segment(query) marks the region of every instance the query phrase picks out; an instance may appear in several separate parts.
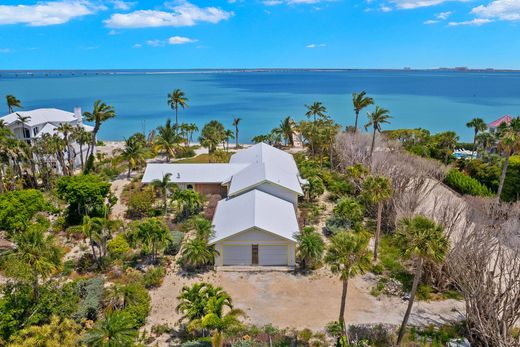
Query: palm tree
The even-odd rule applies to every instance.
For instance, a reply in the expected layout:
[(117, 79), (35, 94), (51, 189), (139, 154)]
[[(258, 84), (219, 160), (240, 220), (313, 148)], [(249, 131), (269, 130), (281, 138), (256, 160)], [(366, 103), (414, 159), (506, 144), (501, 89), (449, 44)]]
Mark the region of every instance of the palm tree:
[(87, 158), (92, 154), (96, 144), (97, 138), (97, 133), (98, 133), (102, 123), (116, 116), (116, 112), (112, 106), (106, 104), (100, 100), (95, 100), (92, 113), (87, 111), (83, 114), (86, 120), (90, 122), (94, 122), (94, 128), (92, 132), (91, 144), (87, 150)]
[(370, 105), (374, 104), (374, 102), (373, 98), (365, 96), (367, 92), (363, 91), (359, 93), (353, 93), (352, 96), (352, 102), (354, 107), (355, 115), (356, 115), (355, 122), (354, 131), (357, 132), (358, 126), (358, 117), (361, 110), (369, 106)]
[(167, 118), (166, 125), (158, 127), (158, 133), (155, 139), (155, 145), (156, 149), (163, 153), (166, 157), (167, 162), (170, 162), (171, 158), (175, 156), (175, 152), (179, 145), (182, 141), (182, 139), (177, 133), (176, 127), (171, 125), (171, 120)]
[(368, 237), (362, 233), (353, 233), (345, 231), (341, 231), (331, 238), (325, 258), (325, 260), (330, 266), (333, 273), (338, 274), (343, 283), (341, 302), (339, 317), (339, 321), (343, 329), (346, 331), (345, 318), (345, 310), (349, 279), (365, 271), (370, 264), (368, 245)]
[(225, 131), (225, 145), (226, 151), (229, 151), (229, 144), (230, 140), (235, 138), (234, 132), (232, 130), (228, 129), (226, 130)]
[(63, 255), (63, 249), (57, 245), (52, 235), (46, 235), (44, 228), (40, 225), (36, 224), (31, 226), (23, 232), (16, 235), (14, 239), (16, 248), (5, 255), (5, 259), (6, 263), (5, 267), (7, 275), (32, 281), (33, 299), (37, 302), (39, 299), (39, 279), (45, 279), (58, 270), (61, 266), (61, 262)]
[[(225, 292), (221, 291), (220, 295), (211, 295), (207, 301), (205, 311), (207, 312), (201, 320), (201, 327), (213, 330), (212, 341), (212, 347), (222, 347), (224, 342), (223, 337), (223, 333), (229, 329), (240, 326), (240, 322), (239, 317), (244, 315), (243, 311), (239, 309), (234, 309), (229, 295)], [(229, 308), (225, 314), (224, 312), (224, 308)]]
[(73, 129), (72, 133), (72, 137), (74, 140), (79, 146), (80, 157), (81, 167), (82, 171), (84, 168), (84, 161), (86, 158), (83, 154), (83, 146), (88, 143), (89, 143), (91, 134), (87, 132), (83, 126), (79, 125), (78, 125)]
[(184, 220), (197, 213), (202, 210), (203, 203), (202, 198), (200, 194), (190, 189), (180, 190), (180, 189), (175, 191), (173, 195), (173, 199), (177, 204), (181, 215), (183, 220)]
[(159, 189), (161, 195), (163, 200), (163, 207), (165, 216), (167, 215), (168, 209), (168, 196), (170, 188), (174, 187), (175, 185), (171, 182), (170, 178), (172, 174), (171, 173), (167, 173), (162, 176), (162, 179), (158, 179), (154, 180), (151, 182), (152, 186), (158, 189)]
[(171, 108), (175, 110), (176, 120), (175, 124), (177, 129), (179, 123), (178, 122), (178, 110), (179, 106), (183, 108), (188, 107), (187, 103), (189, 100), (185, 95), (183, 91), (179, 89), (175, 89), (170, 93), (168, 95), (168, 101), (167, 99), (168, 104)]
[(182, 261), (183, 265), (189, 268), (197, 268), (212, 263), (215, 257), (215, 256), (219, 254), (214, 247), (208, 244), (207, 240), (198, 237), (185, 243), (182, 252)]
[(13, 95), (6, 95), (6, 100), (8, 108), (8, 112), (11, 113), (15, 112), (14, 111), (14, 108), (23, 108), (21, 104), (21, 101), (18, 99)]
[(314, 102), (313, 104), (304, 106), (307, 108), (307, 112), (304, 114), (309, 118), (313, 117), (315, 123), (317, 116), (321, 118), (325, 118), (327, 117), (326, 113), (327, 111), (325, 106), (320, 102)]
[(136, 139), (132, 137), (128, 139), (124, 139), (124, 147), (121, 151), (121, 156), (124, 160), (128, 162), (128, 167), (127, 178), (130, 179), (131, 171), (140, 165), (145, 163), (145, 149), (142, 144), (142, 142), (136, 140)]
[[(520, 150), (520, 129), (520, 117), (515, 119), (514, 119), (510, 126), (507, 127), (500, 132), (499, 139), (498, 148), (504, 157), (504, 161), (502, 167), (496, 199), (499, 201), (503, 189), (509, 163), (510, 157), (516, 150)], [(518, 124), (518, 128), (514, 128), (515, 124)]]
[(489, 132), (482, 132), (484, 133), (479, 133), (476, 137), (477, 144), (481, 146), (484, 152), (488, 149), (495, 144), (495, 136)]
[[(22, 116), (21, 114), (17, 113), (16, 112), (17, 117), (17, 121), (22, 125), (22, 135), (25, 140), (27, 140), (30, 138), (30, 134), (29, 131), (25, 126), (26, 123), (31, 120), (31, 117), (29, 116)], [(27, 130), (27, 132), (25, 131)]]
[(113, 233), (117, 231), (121, 226), (121, 221), (115, 220), (111, 220), (106, 217), (97, 217), (91, 218), (89, 222), (91, 230), (90, 238), (99, 249), (99, 258), (107, 257), (108, 251), (107, 246), (109, 242), (112, 238)]
[(382, 176), (370, 176), (366, 178), (363, 184), (363, 195), (366, 200), (372, 204), (377, 205), (377, 221), (375, 237), (373, 258), (376, 262), (378, 258), (378, 246), (380, 237), (382, 216), (382, 212), (384, 203), (390, 199), (392, 195), (392, 188), (390, 180), (386, 177)]
[(232, 124), (235, 129), (235, 148), (239, 148), (239, 127), (238, 127), (241, 120), (241, 118), (237, 117), (233, 117), (233, 122)]
[(441, 148), (445, 149), (445, 156), (444, 161), (447, 166), (448, 163), (450, 154), (452, 153), (459, 140), (459, 136), (454, 132), (452, 131), (446, 131), (435, 135), (435, 140), (436, 138), (437, 143)]
[(88, 346), (99, 347), (124, 347), (133, 345), (134, 341), (137, 336), (137, 330), (135, 329), (133, 321), (128, 314), (121, 312), (113, 312), (115, 313), (108, 314), (103, 321), (97, 323), (95, 327), (85, 337), (84, 341)]
[(376, 110), (371, 113), (367, 113), (369, 121), (365, 126), (365, 130), (372, 126), (373, 128), (373, 133), (369, 159), (372, 160), (373, 151), (374, 151), (376, 132), (381, 132), (381, 125), (385, 123), (390, 123), (389, 120), (391, 118), (389, 114), (389, 110), (376, 106)]
[[(67, 123), (61, 123), (57, 128), (56, 130), (62, 134), (67, 153), (67, 155), (68, 169), (67, 170), (69, 175), (72, 175), (74, 171), (74, 158), (72, 155), (73, 149), (71, 145), (71, 135), (74, 129), (71, 124)], [(65, 168), (63, 168), (65, 172)]]
[(163, 248), (171, 237), (168, 228), (158, 219), (154, 218), (150, 218), (145, 220), (138, 225), (137, 232), (137, 237), (141, 244), (145, 245), (150, 253), (150, 263), (156, 263), (158, 253), (159, 249)]
[(295, 237), (298, 242), (298, 253), (300, 261), (300, 265), (302, 269), (306, 269), (309, 264), (315, 263), (320, 261), (323, 255), (324, 249), (325, 247), (324, 242), (320, 234), (315, 231), (313, 227), (305, 227), (302, 232), (295, 235)]
[(395, 244), (400, 250), (401, 254), (404, 258), (411, 258), (415, 265), (415, 273), (407, 309), (398, 335), (397, 346), (401, 343), (412, 308), (418, 286), (421, 277), (424, 261), (431, 261), (437, 263), (443, 262), (449, 247), (449, 241), (444, 234), (443, 228), (424, 216), (416, 216), (412, 218), (405, 218), (400, 221), (394, 238)]
[(485, 131), (487, 128), (487, 126), (483, 119), (479, 118), (473, 118), (473, 119), (465, 125), (469, 128), (473, 128), (474, 130), (473, 147), (473, 151), (477, 152), (476, 151), (477, 149), (476, 147), (477, 139), (477, 135), (481, 132)]
[(190, 322), (202, 319), (205, 314), (205, 309), (207, 301), (207, 297), (208, 287), (212, 287), (212, 284), (202, 283), (194, 283), (191, 287), (183, 286), (179, 295), (177, 299), (179, 303), (176, 308), (177, 312), (182, 314), (181, 321), (186, 320)]
[(284, 138), (286, 142), (290, 147), (294, 147), (294, 139), (295, 129), (294, 131), (295, 124), (293, 119), (289, 116), (288, 116), (281, 122), (279, 127), (281, 130)]

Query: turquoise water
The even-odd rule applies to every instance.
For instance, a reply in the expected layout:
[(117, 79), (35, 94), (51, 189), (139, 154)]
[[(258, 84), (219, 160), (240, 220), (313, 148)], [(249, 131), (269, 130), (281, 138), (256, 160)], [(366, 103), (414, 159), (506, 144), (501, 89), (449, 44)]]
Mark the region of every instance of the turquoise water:
[[(305, 105), (319, 100), (324, 103), (335, 120), (343, 125), (353, 124), (354, 118), (351, 102), (351, 92), (365, 90), (375, 99), (377, 104), (390, 110), (393, 117), (391, 124), (385, 125), (385, 129), (423, 127), (435, 132), (447, 130), (457, 131), (466, 142), (472, 139), (472, 131), (464, 126), (467, 121), (476, 116), (491, 121), (505, 114), (517, 115), (520, 108), (520, 73), (512, 72), (401, 71), (350, 70), (318, 71), (289, 70), (283, 71), (171, 71), (108, 71), (96, 72), (91, 71), (43, 72), (0, 72), (0, 95), (12, 94), (21, 99), (25, 109), (44, 107), (54, 107), (72, 111), (75, 106), (81, 106), (83, 110), (90, 110), (94, 101), (100, 99), (114, 106), (118, 117), (103, 124), (100, 134), (102, 140), (119, 140), (137, 131), (148, 131), (164, 122), (167, 117), (176, 117), (165, 101), (167, 93), (176, 88), (182, 89), (190, 99), (188, 109), (180, 110), (180, 121), (194, 122), (201, 128), (208, 120), (217, 119), (230, 129), (233, 116), (242, 117), (240, 129), (241, 141), (247, 142), (255, 135), (267, 132), (278, 124), (282, 118), (289, 115), (298, 120), (304, 118)], [(0, 104), (0, 115), (7, 112), (5, 104)], [(361, 116), (361, 122), (365, 123), (366, 117), (365, 112)]]

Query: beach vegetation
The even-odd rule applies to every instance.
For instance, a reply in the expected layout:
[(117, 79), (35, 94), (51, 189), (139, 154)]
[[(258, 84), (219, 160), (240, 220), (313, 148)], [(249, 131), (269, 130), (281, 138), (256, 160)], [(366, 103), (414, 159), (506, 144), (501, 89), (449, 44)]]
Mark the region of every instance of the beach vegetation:
[(88, 158), (93, 155), (94, 147), (95, 149), (97, 139), (97, 135), (99, 131), (102, 124), (103, 123), (108, 120), (115, 117), (116, 113), (114, 108), (100, 100), (96, 100), (93, 106), (93, 110), (84, 112), (83, 115), (87, 121), (94, 123), (94, 128), (92, 132), (91, 138), (91, 142), (88, 147), (86, 157)]
[(352, 93), (352, 101), (355, 113), (355, 119), (354, 132), (358, 132), (358, 123), (359, 113), (365, 108), (369, 106), (374, 104), (374, 99), (370, 97), (367, 96), (365, 91), (362, 91), (358, 93)]
[(226, 130), (223, 124), (216, 120), (212, 120), (203, 127), (200, 134), (199, 141), (202, 146), (208, 149), (209, 154), (213, 154), (217, 149), (220, 144), (225, 143), (227, 137)]
[(177, 131), (179, 127), (178, 114), (178, 110), (180, 106), (183, 109), (188, 107), (188, 102), (189, 100), (181, 89), (176, 89), (169, 93), (167, 97), (167, 102), (171, 109), (175, 110), (175, 127)]
[(489, 196), (494, 195), (485, 185), (481, 183), (476, 179), (465, 174), (454, 168), (449, 170), (444, 180), (446, 184), (458, 192), (462, 194), (467, 194), (475, 196)]
[(21, 101), (18, 99), (13, 95), (6, 95), (6, 103), (8, 108), (8, 112), (11, 113), (13, 113), (15, 108), (23, 108), (22, 105)]
[(301, 232), (295, 235), (295, 237), (298, 242), (297, 251), (297, 255), (300, 267), (303, 270), (316, 267), (320, 262), (323, 256), (325, 248), (325, 244), (320, 234), (312, 227), (305, 227)]

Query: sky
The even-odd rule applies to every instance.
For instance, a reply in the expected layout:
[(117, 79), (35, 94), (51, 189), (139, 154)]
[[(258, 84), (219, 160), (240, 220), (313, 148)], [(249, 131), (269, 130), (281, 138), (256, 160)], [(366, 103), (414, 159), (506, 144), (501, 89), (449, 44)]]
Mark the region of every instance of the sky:
[(146, 0), (67, 0), (45, 1), (0, 0), (0, 70), (15, 69), (131, 69), (240, 68), (425, 68), (464, 66), (472, 68), (489, 68), (520, 69), (520, 0), (281, 0), (218, 0), (210, 1), (182, 0), (164, 1)]

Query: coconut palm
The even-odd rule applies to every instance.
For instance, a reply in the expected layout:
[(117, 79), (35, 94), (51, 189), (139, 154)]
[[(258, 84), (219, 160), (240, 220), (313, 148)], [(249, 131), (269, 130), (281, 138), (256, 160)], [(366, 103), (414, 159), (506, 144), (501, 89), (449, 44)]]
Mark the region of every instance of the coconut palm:
[(175, 120), (176, 129), (178, 126), (178, 110), (179, 106), (183, 108), (188, 107), (187, 101), (188, 103), (189, 99), (185, 96), (185, 94), (181, 89), (176, 89), (169, 93), (168, 96), (167, 102), (170, 107), (175, 110), (176, 122)]
[(365, 199), (372, 204), (377, 206), (377, 220), (375, 237), (374, 246), (374, 251), (373, 258), (376, 262), (378, 258), (378, 246), (380, 237), (382, 216), (382, 212), (384, 203), (390, 199), (392, 195), (392, 188), (390, 180), (386, 177), (382, 176), (370, 176), (366, 178), (363, 184), (362, 194)]
[(31, 120), (31, 117), (29, 116), (24, 116), (19, 113), (16, 113), (17, 117), (17, 121), (22, 125), (22, 132), (23, 138), (27, 140), (30, 138), (30, 134), (28, 128), (27, 130), (26, 127), (26, 123)]
[(305, 114), (307, 118), (309, 118), (313, 117), (314, 122), (316, 122), (317, 117), (323, 118), (327, 117), (326, 113), (327, 113), (326, 107), (320, 102), (314, 102), (313, 104), (304, 106), (307, 108), (307, 112)]
[(64, 168), (63, 167), (64, 172), (66, 169), (69, 175), (72, 175), (74, 171), (74, 162), (72, 142), (71, 136), (74, 130), (73, 126), (69, 123), (61, 123), (56, 130), (63, 135), (63, 138), (67, 153), (68, 168)]
[(213, 246), (210, 246), (206, 240), (201, 238), (195, 238), (185, 243), (181, 254), (181, 258), (183, 265), (189, 268), (197, 268), (209, 264), (213, 262), (214, 258), (218, 253)]
[(443, 228), (431, 220), (423, 216), (416, 216), (411, 218), (405, 218), (399, 221), (397, 230), (394, 238), (395, 244), (400, 250), (401, 255), (407, 259), (411, 259), (415, 265), (415, 273), (408, 305), (399, 333), (397, 345), (401, 343), (412, 308), (425, 261), (430, 261), (435, 263), (439, 263), (443, 261), (448, 250), (449, 246), (449, 241), (445, 235)]
[(208, 287), (212, 287), (212, 284), (202, 283), (194, 283), (191, 287), (184, 285), (177, 299), (179, 303), (176, 308), (176, 311), (182, 315), (180, 320), (182, 321), (186, 320), (190, 322), (204, 318), (207, 298)]
[(122, 159), (128, 162), (128, 167), (127, 178), (130, 178), (131, 172), (134, 169), (140, 166), (145, 163), (145, 158), (146, 150), (141, 142), (132, 137), (128, 139), (124, 139), (124, 148), (120, 151)]
[(6, 95), (6, 100), (8, 108), (8, 112), (11, 113), (15, 112), (14, 111), (14, 108), (23, 108), (21, 104), (21, 101), (18, 99), (13, 95)]
[(40, 279), (44, 280), (61, 267), (61, 262), (63, 255), (62, 247), (58, 246), (53, 235), (46, 235), (43, 226), (36, 224), (31, 226), (26, 230), (16, 235), (14, 239), (16, 246), (13, 250), (4, 255), (5, 259), (4, 267), (7, 275), (10, 276), (31, 281), (33, 293), (33, 299), (37, 302), (39, 298)]
[(116, 112), (112, 106), (106, 104), (100, 100), (96, 100), (94, 103), (92, 112), (87, 111), (82, 114), (88, 122), (94, 122), (94, 128), (92, 132), (91, 143), (88, 148), (86, 157), (88, 158), (92, 154), (96, 144), (97, 138), (98, 133), (102, 123), (116, 116)]
[(235, 129), (235, 148), (238, 148), (239, 146), (239, 124), (242, 119), (238, 117), (233, 117), (233, 122), (232, 124)]
[(193, 220), (193, 228), (195, 229), (196, 233), (196, 237), (204, 240), (208, 240), (214, 235), (214, 231), (213, 226), (211, 221), (203, 217), (195, 217)]
[(202, 198), (200, 194), (190, 189), (180, 190), (181, 189), (174, 191), (173, 198), (174, 202), (176, 203), (181, 216), (183, 220), (184, 220), (197, 213), (201, 211), (203, 204)]
[(79, 146), (80, 158), (81, 168), (83, 171), (84, 167), (84, 162), (85, 158), (83, 154), (83, 146), (88, 143), (89, 143), (91, 134), (87, 132), (83, 126), (79, 125), (78, 125), (73, 129), (72, 134), (72, 138)]
[(179, 146), (183, 139), (177, 133), (176, 127), (171, 125), (171, 120), (168, 118), (164, 126), (160, 126), (157, 128), (158, 132), (155, 138), (155, 148), (166, 156), (167, 162), (170, 162), (171, 158), (175, 157), (176, 150)]
[[(201, 320), (201, 327), (213, 330), (212, 337), (212, 347), (222, 347), (224, 344), (223, 334), (229, 329), (240, 326), (240, 322), (239, 317), (244, 315), (243, 311), (238, 309), (234, 309), (232, 305), (230, 296), (225, 292), (221, 290), (220, 295), (210, 295), (205, 308), (206, 313)], [(228, 308), (225, 314), (224, 312), (224, 308)]]
[(175, 186), (171, 181), (170, 179), (172, 174), (171, 173), (167, 173), (163, 175), (161, 179), (156, 179), (151, 182), (152, 186), (159, 190), (163, 200), (163, 207), (165, 216), (167, 215), (168, 209), (168, 198), (169, 192), (171, 188), (175, 187)]
[(145, 246), (150, 253), (150, 263), (156, 263), (159, 249), (163, 249), (166, 245), (167, 241), (171, 239), (170, 233), (168, 229), (163, 222), (156, 218), (150, 218), (146, 219), (138, 225), (136, 235), (138, 240), (141, 244)]
[(498, 202), (502, 193), (509, 163), (510, 157), (515, 151), (520, 151), (520, 117), (512, 121), (511, 125), (500, 131), (498, 146), (499, 151), (503, 154), (503, 161), (499, 184), (496, 197)]
[(294, 120), (289, 116), (285, 118), (284, 118), (280, 124), (279, 128), (281, 129), (283, 136), (285, 140), (285, 144), (291, 146), (289, 147), (294, 147), (294, 139), (295, 129), (294, 131), (295, 125)]
[(459, 136), (455, 132), (451, 131), (446, 131), (441, 133), (436, 134), (434, 138), (440, 148), (444, 149), (444, 163), (448, 165), (449, 157), (454, 150), (459, 140)]
[(365, 96), (367, 92), (363, 91), (359, 93), (353, 93), (352, 96), (352, 102), (354, 107), (355, 115), (355, 121), (354, 132), (357, 132), (358, 126), (358, 119), (360, 111), (369, 106), (370, 105), (374, 104), (374, 102), (373, 98)]
[(370, 264), (370, 260), (368, 246), (368, 237), (362, 233), (353, 233), (345, 231), (341, 231), (331, 238), (329, 246), (327, 248), (327, 253), (324, 260), (329, 264), (333, 273), (338, 274), (343, 283), (342, 290), (341, 303), (339, 317), (339, 321), (343, 329), (346, 330), (345, 319), (345, 310), (349, 279), (365, 271)]
[(98, 322), (94, 328), (85, 336), (84, 341), (88, 346), (99, 347), (121, 347), (132, 346), (137, 336), (137, 330), (135, 329), (133, 320), (129, 315), (123, 312), (113, 312), (115, 313), (108, 314), (103, 321)]
[(469, 128), (473, 128), (474, 130), (473, 147), (473, 151), (477, 152), (477, 146), (476, 148), (477, 140), (477, 135), (481, 132), (485, 131), (487, 128), (487, 126), (483, 119), (479, 118), (474, 118), (469, 122), (465, 125)]
[(300, 266), (302, 269), (306, 269), (306, 267), (320, 261), (323, 255), (324, 249), (325, 247), (324, 242), (320, 234), (316, 232), (313, 227), (305, 227), (301, 233), (295, 235), (295, 237), (298, 242), (298, 256), (300, 260)]
[(376, 108), (372, 113), (368, 112), (367, 114), (369, 122), (365, 125), (365, 129), (368, 129), (369, 127), (373, 127), (373, 133), (371, 146), (370, 153), (370, 161), (371, 161), (374, 149), (375, 143), (376, 132), (381, 132), (382, 130), (381, 125), (386, 123), (390, 123), (388, 119), (393, 118), (389, 114), (389, 110), (376, 106)]
[(228, 129), (226, 130), (225, 131), (225, 145), (226, 151), (229, 151), (229, 144), (230, 140), (235, 138), (234, 132), (232, 130)]
[(482, 132), (484, 133), (479, 133), (476, 137), (477, 145), (481, 146), (481, 147), (484, 152), (486, 151), (493, 146), (496, 142), (495, 136), (489, 132)]

